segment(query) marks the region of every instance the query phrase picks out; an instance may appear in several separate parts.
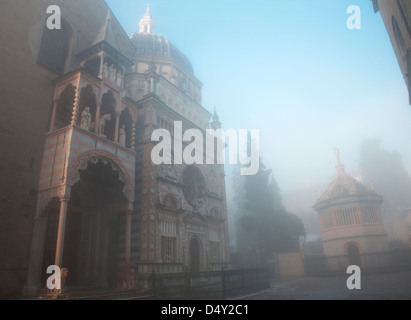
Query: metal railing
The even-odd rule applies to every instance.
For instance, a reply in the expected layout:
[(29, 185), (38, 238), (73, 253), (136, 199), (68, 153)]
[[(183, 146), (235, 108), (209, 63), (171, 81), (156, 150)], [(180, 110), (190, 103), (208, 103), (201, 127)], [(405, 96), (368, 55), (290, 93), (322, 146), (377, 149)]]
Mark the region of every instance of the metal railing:
[(195, 273), (187, 272), (182, 273), (162, 274), (152, 273), (150, 279), (151, 288), (153, 296), (160, 299), (182, 299), (186, 300), (209, 299), (217, 300), (221, 299), (225, 300), (237, 296), (244, 295), (261, 291), (270, 287), (270, 277), (269, 270), (264, 268), (258, 268), (254, 269), (228, 270)]
[(345, 274), (348, 266), (351, 265), (357, 265), (361, 267), (362, 272), (371, 273), (411, 270), (411, 248), (399, 248), (388, 251), (361, 254), (355, 259), (347, 255), (341, 256), (308, 255), (304, 257), (305, 272), (307, 276), (324, 276)]

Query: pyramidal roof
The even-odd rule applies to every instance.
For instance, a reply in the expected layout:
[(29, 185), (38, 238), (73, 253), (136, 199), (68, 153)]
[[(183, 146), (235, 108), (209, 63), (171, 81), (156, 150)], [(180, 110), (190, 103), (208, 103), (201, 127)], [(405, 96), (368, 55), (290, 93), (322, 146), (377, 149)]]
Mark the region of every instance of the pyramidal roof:
[(134, 47), (131, 42), (121, 25), (116, 18), (110, 9), (108, 8), (105, 20), (102, 23), (102, 25), (94, 40), (89, 48), (80, 54), (81, 56), (85, 57), (93, 53), (97, 50), (95, 48), (103, 44), (107, 45), (119, 53), (126, 60), (130, 60), (133, 55), (134, 51)]
[(129, 57), (133, 56), (134, 49), (130, 41), (128, 36), (125, 32), (121, 25), (109, 8), (107, 14), (104, 24), (96, 38), (94, 44), (104, 41), (111, 45), (115, 49), (125, 55)]
[(371, 195), (378, 196), (376, 192), (367, 187), (354, 178), (344, 172), (344, 166), (341, 162), (339, 155), (339, 152), (336, 148), (335, 152), (337, 157), (337, 166), (336, 166), (338, 174), (334, 180), (330, 184), (327, 188), (325, 192), (318, 198), (316, 204), (326, 201), (343, 198), (347, 196), (360, 195)]

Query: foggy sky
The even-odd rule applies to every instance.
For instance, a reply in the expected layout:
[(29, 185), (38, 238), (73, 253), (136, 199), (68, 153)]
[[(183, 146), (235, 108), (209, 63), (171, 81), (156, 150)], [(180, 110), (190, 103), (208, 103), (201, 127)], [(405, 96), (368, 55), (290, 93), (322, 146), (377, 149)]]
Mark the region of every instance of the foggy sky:
[[(370, 0), (340, 1), (318, 0), (313, 1), (299, 0), (220, 1), (208, 0), (151, 0), (150, 4), (152, 16), (156, 22), (156, 33), (164, 34), (192, 61), (195, 74), (203, 84), (203, 106), (212, 113), (215, 105), (224, 129), (259, 129), (261, 155), (266, 166), (271, 168), (284, 197), (302, 190), (307, 190), (301, 203), (310, 210), (315, 201), (315, 189), (320, 195), (336, 175), (334, 148), (339, 148), (346, 172), (355, 176), (359, 168), (360, 144), (366, 138), (380, 138), (383, 147), (390, 151), (396, 149), (402, 156), (406, 170), (411, 173), (411, 149), (409, 145), (411, 134), (411, 108), (408, 104), (408, 93), (388, 36), (380, 15), (374, 14)], [(146, 9), (146, 2), (131, 0), (106, 0), (128, 35), (138, 30), (138, 23)], [(362, 10), (362, 30), (347, 30), (346, 21), (349, 16), (346, 11), (350, 4), (357, 4)], [(291, 201), (295, 208), (299, 203)]]

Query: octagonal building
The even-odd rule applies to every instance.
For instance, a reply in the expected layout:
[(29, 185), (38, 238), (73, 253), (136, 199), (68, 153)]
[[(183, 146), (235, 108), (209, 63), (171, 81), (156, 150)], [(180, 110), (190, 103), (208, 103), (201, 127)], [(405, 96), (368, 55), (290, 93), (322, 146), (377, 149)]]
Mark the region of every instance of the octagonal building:
[(381, 217), (380, 206), (383, 200), (375, 191), (367, 187), (349, 175), (344, 170), (344, 166), (340, 160), (339, 151), (336, 149), (337, 163), (337, 175), (322, 195), (317, 200), (313, 207), (318, 213), (320, 221), (321, 227), (324, 255), (328, 257), (347, 257), (349, 264), (362, 265), (366, 262), (364, 258), (367, 254), (373, 254), (377, 252), (384, 252), (388, 250), (388, 244), (387, 237)]

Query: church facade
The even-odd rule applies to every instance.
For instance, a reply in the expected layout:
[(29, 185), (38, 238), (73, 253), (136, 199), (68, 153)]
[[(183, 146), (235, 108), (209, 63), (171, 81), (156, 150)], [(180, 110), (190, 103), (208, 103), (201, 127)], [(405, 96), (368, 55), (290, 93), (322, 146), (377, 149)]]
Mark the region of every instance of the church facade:
[[(2, 170), (12, 163), (5, 176), (9, 182), (1, 185), (4, 196), (0, 206), (4, 241), (0, 269), (2, 294), (19, 287), (25, 295), (34, 295), (45, 288), (47, 266), (55, 265), (69, 269), (68, 286), (114, 287), (147, 289), (147, 280), (151, 273), (193, 272), (219, 270), (229, 267), (229, 257), (224, 165), (179, 164), (155, 165), (150, 154), (156, 143), (151, 138), (153, 131), (166, 128), (173, 136), (176, 123), (181, 125), (181, 130), (196, 129), (205, 134), (206, 129), (222, 127), (216, 114), (212, 115), (202, 106), (201, 83), (195, 76), (190, 60), (164, 36), (155, 33), (155, 24), (148, 8), (139, 25), (140, 29), (129, 37), (104, 1), (57, 1), (37, 0), (18, 5), (20, 1), (5, 0), (2, 4), (4, 30), (11, 33), (10, 25), (16, 25), (13, 39), (7, 44), (10, 50), (5, 50), (6, 58), (25, 70), (23, 74), (6, 67), (2, 81), (9, 94), (5, 94), (6, 105), (15, 106), (7, 121), (1, 121), (1, 134), (8, 137), (2, 148), (12, 150), (2, 162)], [(62, 30), (51, 30), (46, 27), (47, 9), (52, 4), (61, 7)], [(21, 81), (27, 86), (28, 90), (17, 95), (9, 81)], [(16, 12), (14, 22), (7, 16), (7, 12)], [(15, 56), (12, 51), (15, 47), (24, 48)], [(27, 128), (21, 132), (15, 122)], [(8, 284), (10, 277), (19, 281)], [(28, 175), (21, 174), (23, 166)], [(16, 152), (11, 146), (20, 146)]]

